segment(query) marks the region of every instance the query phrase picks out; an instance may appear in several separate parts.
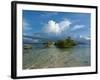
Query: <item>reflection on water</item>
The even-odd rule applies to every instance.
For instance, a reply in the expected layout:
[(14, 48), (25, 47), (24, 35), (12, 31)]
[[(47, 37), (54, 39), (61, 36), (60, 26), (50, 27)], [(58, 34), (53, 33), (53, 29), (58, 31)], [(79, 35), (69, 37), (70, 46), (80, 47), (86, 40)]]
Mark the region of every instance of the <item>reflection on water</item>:
[(71, 48), (63, 48), (59, 49), (61, 48), (55, 48), (57, 47), (53, 46), (49, 48), (45, 48), (41, 47), (42, 45), (37, 44), (33, 46), (31, 47), (33, 48), (27, 49), (23, 49), (23, 69), (29, 69), (44, 68), (51, 68), (66, 67), (73, 67), (86, 66), (90, 66), (90, 47), (88, 46), (79, 45), (75, 47)]

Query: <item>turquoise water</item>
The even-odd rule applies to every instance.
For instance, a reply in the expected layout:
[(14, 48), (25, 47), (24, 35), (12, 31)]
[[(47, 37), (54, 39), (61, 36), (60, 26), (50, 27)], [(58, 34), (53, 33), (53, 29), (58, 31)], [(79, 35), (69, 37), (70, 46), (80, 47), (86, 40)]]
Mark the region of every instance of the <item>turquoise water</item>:
[(72, 48), (63, 48), (59, 49), (61, 48), (55, 48), (57, 47), (53, 46), (49, 48), (45, 48), (41, 47), (42, 45), (39, 46), (39, 43), (36, 47), (36, 45), (32, 47), (34, 48), (30, 49), (23, 49), (23, 69), (33, 69), (48, 68), (52, 68), (67, 67), (76, 67), (85, 66), (89, 66), (91, 65), (90, 58), (91, 54), (90, 56), (90, 47), (86, 45), (79, 45)]

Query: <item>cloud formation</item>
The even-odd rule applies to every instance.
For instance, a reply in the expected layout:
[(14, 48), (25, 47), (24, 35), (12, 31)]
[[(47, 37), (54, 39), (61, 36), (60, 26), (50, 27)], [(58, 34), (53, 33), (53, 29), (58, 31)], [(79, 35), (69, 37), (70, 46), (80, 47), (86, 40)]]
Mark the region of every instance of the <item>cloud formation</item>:
[(33, 28), (31, 28), (29, 23), (27, 21), (23, 20), (23, 29), (26, 30), (31, 30)]
[(85, 27), (85, 25), (76, 25), (72, 28), (72, 32), (74, 30), (80, 29)]
[(69, 28), (71, 24), (71, 22), (70, 21), (66, 19), (67, 20), (61, 21), (59, 24), (59, 28), (60, 26), (61, 31), (65, 31), (64, 30)]
[(90, 40), (90, 37), (88, 36), (84, 36), (80, 35), (80, 38), (82, 38), (86, 40)]
[(71, 22), (70, 21), (66, 19), (67, 20), (64, 20), (58, 23), (53, 20), (49, 20), (48, 23), (49, 24), (46, 24), (45, 28), (44, 26), (44, 30), (46, 33), (50, 33), (59, 34), (64, 31), (64, 30), (69, 29), (69, 28), (71, 24)]
[(26, 20), (23, 20), (23, 24), (22, 22), (23, 28), (23, 35), (32, 35), (33, 32), (32, 31), (33, 29), (30, 25)]

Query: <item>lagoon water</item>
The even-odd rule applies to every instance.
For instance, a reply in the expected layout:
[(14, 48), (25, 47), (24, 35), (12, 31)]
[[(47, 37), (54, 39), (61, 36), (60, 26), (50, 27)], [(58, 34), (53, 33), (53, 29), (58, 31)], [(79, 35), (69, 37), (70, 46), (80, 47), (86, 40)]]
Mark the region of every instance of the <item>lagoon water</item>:
[(91, 54), (90, 50), (90, 46), (88, 45), (79, 45), (72, 48), (58, 48), (54, 46), (53, 46), (49, 48), (45, 48), (41, 45), (39, 44), (35, 44), (32, 49), (23, 49), (23, 69), (33, 69), (48, 68), (54, 68), (69, 67), (79, 67), (84, 66), (88, 66), (92, 65), (89, 63), (91, 63), (90, 58), (91, 55), (90, 52)]

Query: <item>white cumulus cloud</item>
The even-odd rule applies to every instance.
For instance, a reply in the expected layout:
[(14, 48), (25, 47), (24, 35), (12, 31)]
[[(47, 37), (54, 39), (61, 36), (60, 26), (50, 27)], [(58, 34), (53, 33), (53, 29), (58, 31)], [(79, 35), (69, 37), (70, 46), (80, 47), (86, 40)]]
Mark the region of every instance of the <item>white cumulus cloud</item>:
[(49, 20), (48, 23), (49, 24), (46, 24), (45, 28), (44, 26), (44, 31), (47, 33), (52, 33), (59, 34), (63, 31), (69, 28), (71, 23), (70, 21), (66, 19), (67, 20), (64, 20), (58, 23), (53, 20)]
[(66, 19), (66, 20), (60, 22), (59, 25), (60, 28), (63, 32), (66, 28), (67, 29), (70, 27), (71, 23), (70, 21)]
[(48, 33), (59, 33), (60, 31), (60, 29), (59, 24), (52, 20), (51, 19), (45, 27), (45, 31)]

